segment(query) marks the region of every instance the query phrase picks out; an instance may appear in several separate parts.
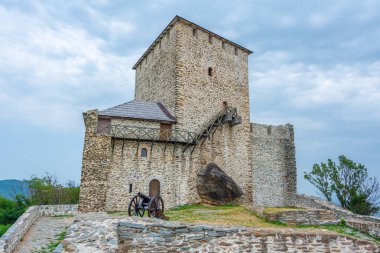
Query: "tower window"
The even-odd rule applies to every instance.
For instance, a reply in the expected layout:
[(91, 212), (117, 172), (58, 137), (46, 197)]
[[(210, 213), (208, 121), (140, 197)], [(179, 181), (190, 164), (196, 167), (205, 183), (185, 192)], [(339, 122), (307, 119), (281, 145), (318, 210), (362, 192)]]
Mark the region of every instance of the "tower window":
[(208, 69), (208, 76), (212, 77), (213, 74), (213, 70), (210, 66)]
[(222, 49), (226, 49), (226, 43), (224, 42), (222, 42)]
[(197, 29), (193, 28), (193, 36), (195, 36), (196, 38), (197, 34)]
[(235, 55), (238, 55), (238, 49), (239, 48), (235, 47), (234, 52)]
[(271, 126), (267, 126), (267, 134), (270, 135), (271, 135), (272, 131), (272, 127)]
[(147, 149), (146, 148), (142, 148), (141, 151), (141, 157), (147, 157)]
[(132, 193), (133, 187), (132, 189), (132, 184), (129, 184), (129, 193)]
[(209, 35), (209, 43), (213, 44), (211, 43), (213, 43), (213, 39), (212, 35)]

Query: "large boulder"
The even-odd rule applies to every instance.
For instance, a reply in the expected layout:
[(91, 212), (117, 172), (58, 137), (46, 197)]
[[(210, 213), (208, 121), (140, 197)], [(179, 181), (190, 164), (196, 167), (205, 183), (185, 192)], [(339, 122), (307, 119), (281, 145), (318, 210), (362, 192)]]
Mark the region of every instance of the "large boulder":
[(237, 198), (243, 195), (242, 189), (236, 184), (234, 180), (230, 177), (214, 163), (210, 163), (198, 173), (197, 180), (197, 190), (202, 202), (207, 204), (220, 205), (231, 203)]

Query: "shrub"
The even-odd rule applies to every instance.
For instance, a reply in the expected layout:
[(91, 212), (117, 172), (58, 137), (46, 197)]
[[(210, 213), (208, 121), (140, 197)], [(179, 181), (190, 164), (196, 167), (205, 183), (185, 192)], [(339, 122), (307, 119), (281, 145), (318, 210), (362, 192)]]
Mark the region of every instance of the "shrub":
[(373, 214), (379, 211), (379, 185), (376, 178), (369, 178), (367, 169), (364, 165), (356, 163), (341, 154), (338, 165), (329, 158), (327, 163), (314, 164), (311, 173), (304, 173), (304, 177), (320, 191), (324, 195), (327, 200), (331, 201), (334, 193), (339, 202), (340, 206), (358, 214), (369, 215)]

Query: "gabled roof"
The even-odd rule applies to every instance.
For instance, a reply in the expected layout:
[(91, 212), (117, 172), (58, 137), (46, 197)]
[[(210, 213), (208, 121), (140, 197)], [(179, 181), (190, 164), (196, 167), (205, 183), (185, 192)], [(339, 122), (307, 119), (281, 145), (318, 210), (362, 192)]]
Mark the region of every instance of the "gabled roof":
[(165, 35), (177, 22), (181, 22), (188, 25), (205, 32), (208, 33), (224, 42), (228, 43), (236, 47), (249, 54), (253, 53), (252, 51), (229, 40), (204, 28), (177, 15), (173, 18), (173, 19), (161, 33), (145, 52), (139, 59), (135, 64), (132, 69), (136, 69), (137, 67), (150, 52), (152, 51), (156, 44), (160, 42), (161, 40)]
[(164, 121), (176, 123), (176, 118), (170, 114), (168, 110), (160, 103), (136, 100), (132, 100), (132, 101), (104, 110), (98, 112), (99, 117), (100, 116), (113, 117), (126, 118), (139, 119), (160, 121)]

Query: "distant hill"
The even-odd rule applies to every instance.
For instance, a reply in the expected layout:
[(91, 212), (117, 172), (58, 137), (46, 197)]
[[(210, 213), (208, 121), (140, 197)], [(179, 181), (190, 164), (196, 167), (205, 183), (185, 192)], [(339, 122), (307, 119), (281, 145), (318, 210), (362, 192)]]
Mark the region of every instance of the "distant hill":
[(7, 198), (11, 198), (15, 196), (17, 194), (23, 194), (28, 195), (28, 185), (26, 182), (14, 179), (10, 179), (12, 180), (0, 180), (0, 195), (3, 196)]

